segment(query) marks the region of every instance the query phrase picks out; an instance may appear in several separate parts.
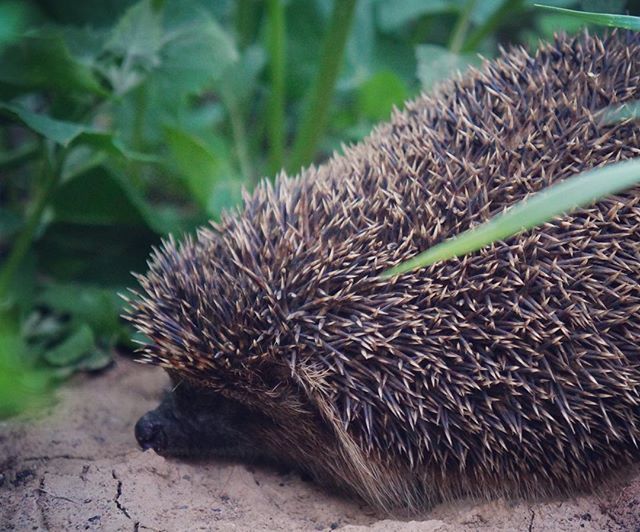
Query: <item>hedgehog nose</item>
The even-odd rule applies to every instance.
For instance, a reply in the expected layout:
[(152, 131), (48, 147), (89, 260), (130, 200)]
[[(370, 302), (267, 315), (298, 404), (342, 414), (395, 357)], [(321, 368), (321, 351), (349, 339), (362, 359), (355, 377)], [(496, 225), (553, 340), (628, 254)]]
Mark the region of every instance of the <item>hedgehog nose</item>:
[(139, 419), (135, 426), (135, 436), (139, 444), (143, 450), (152, 449), (157, 452), (167, 447), (167, 437), (161, 421), (159, 420), (150, 412)]

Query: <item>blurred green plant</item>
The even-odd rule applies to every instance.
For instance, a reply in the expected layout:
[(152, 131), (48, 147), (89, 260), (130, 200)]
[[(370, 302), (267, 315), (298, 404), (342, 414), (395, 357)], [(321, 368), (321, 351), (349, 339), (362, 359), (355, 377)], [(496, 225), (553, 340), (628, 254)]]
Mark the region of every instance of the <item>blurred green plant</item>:
[[(80, 1), (27, 0), (0, 2), (0, 307), (0, 417), (43, 403), (43, 395), (56, 381), (77, 370), (97, 370), (109, 364), (114, 347), (131, 348), (129, 331), (119, 318), (121, 305), (116, 294), (131, 283), (130, 271), (145, 271), (149, 249), (168, 233), (183, 234), (239, 202), (242, 189), (285, 168), (293, 171), (322, 159), (343, 143), (360, 140), (377, 121), (388, 119), (393, 107), (475, 61), (477, 51), (490, 58), (502, 42), (532, 42), (564, 28), (577, 29), (575, 19), (564, 13), (539, 13), (530, 0), (333, 0), (286, 1), (111, 0), (103, 4)], [(557, 0), (555, 7), (588, 9), (589, 2)]]

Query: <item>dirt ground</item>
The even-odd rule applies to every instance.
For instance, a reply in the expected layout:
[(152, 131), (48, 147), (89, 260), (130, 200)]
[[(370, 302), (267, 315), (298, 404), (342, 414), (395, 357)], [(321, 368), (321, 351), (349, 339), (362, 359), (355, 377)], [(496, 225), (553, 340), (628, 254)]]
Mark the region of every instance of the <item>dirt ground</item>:
[(59, 391), (57, 402), (35, 422), (12, 421), (0, 423), (0, 530), (147, 530), (166, 531), (197, 530), (261, 530), (436, 531), (508, 530), (537, 531), (579, 530), (640, 531), (640, 467), (632, 469), (625, 480), (618, 481), (599, 493), (572, 499), (515, 503), (502, 500), (482, 503), (466, 501), (438, 506), (418, 518), (380, 516), (359, 502), (336, 497), (293, 473), (285, 474), (270, 470), (225, 463), (195, 464), (161, 458), (150, 451), (143, 453), (137, 448), (132, 428), (138, 417), (156, 404), (167, 381), (162, 370), (148, 368), (120, 359), (114, 368), (100, 375), (79, 377)]

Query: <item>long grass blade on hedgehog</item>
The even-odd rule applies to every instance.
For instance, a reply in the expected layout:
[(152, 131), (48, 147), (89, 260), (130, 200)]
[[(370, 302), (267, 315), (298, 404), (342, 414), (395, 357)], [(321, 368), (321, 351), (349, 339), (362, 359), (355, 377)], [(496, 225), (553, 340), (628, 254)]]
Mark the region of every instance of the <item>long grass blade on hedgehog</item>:
[(151, 342), (142, 349), (142, 361), (166, 367), (175, 385), (160, 406), (140, 419), (135, 430), (140, 445), (168, 456), (199, 455), (271, 460), (296, 466), (320, 482), (349, 490), (379, 508), (423, 508), (449, 497), (487, 495), (525, 496), (572, 491), (594, 485), (606, 473), (640, 456), (640, 194), (637, 188), (472, 254), (387, 280), (378, 274), (441, 241), (482, 222), (531, 193), (588, 168), (640, 155), (640, 127), (633, 121), (603, 126), (596, 113), (609, 105), (640, 98), (640, 33), (615, 33), (607, 37), (560, 38), (531, 56), (522, 49), (510, 51), (477, 71), (413, 101), (364, 141), (319, 167), (307, 169), (298, 178), (279, 177), (274, 186), (264, 181), (237, 212), (178, 244), (170, 238), (151, 257), (148, 274), (139, 278), (142, 289), (131, 301), (127, 317)]

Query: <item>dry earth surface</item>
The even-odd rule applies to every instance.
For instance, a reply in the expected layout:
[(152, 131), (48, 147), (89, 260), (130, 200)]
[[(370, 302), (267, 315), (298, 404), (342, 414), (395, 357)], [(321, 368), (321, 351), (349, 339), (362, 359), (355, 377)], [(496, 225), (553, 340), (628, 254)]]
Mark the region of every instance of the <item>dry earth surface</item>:
[(120, 359), (115, 367), (100, 375), (79, 377), (58, 392), (58, 401), (37, 420), (0, 422), (0, 530), (155, 530), (160, 531), (201, 530), (273, 530), (426, 531), (519, 530), (523, 531), (596, 530), (601, 531), (640, 530), (640, 468), (633, 468), (626, 477), (595, 494), (569, 499), (528, 502), (480, 502), (466, 501), (441, 505), (419, 517), (387, 517), (380, 515), (358, 502), (335, 496), (293, 474), (226, 463), (195, 464), (161, 458), (153, 453), (138, 450), (133, 435), (133, 426), (138, 417), (156, 405), (167, 382), (161, 370), (148, 368)]

